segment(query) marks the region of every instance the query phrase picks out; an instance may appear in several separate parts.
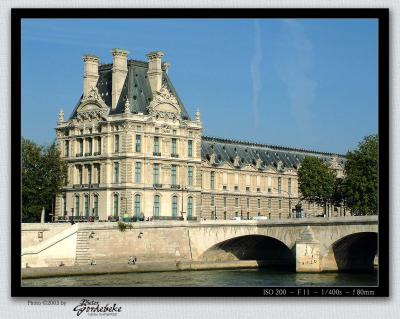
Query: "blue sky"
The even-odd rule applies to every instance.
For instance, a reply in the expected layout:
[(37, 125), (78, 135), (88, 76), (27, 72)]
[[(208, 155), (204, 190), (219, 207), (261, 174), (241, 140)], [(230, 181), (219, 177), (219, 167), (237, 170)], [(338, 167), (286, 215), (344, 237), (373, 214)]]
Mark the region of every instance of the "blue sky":
[(192, 118), (196, 109), (200, 107), (205, 135), (316, 150), (343, 153), (355, 148), (365, 135), (377, 133), (378, 107), (378, 22), (373, 19), (217, 19), (213, 20), (171, 19), (123, 19), (119, 20), (105, 19), (80, 20), (76, 19), (25, 19), (22, 23), (22, 135), (42, 144), (51, 143), (55, 137), (55, 127), (59, 109), (63, 108), (68, 117), (82, 93), (83, 54), (88, 53), (99, 55), (102, 63), (112, 63), (111, 49), (116, 47), (129, 50), (131, 59), (145, 60), (145, 53), (159, 49), (165, 53), (164, 60), (172, 63), (168, 73)]

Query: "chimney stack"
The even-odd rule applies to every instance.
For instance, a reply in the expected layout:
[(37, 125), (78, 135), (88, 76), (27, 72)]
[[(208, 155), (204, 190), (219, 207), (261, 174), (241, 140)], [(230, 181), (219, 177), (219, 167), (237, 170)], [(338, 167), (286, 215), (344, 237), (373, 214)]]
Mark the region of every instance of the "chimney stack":
[(99, 76), (98, 70), (99, 64), (99, 59), (97, 56), (91, 55), (84, 55), (83, 58), (84, 64), (83, 85), (83, 92), (84, 98), (88, 94), (91, 88), (95, 88), (96, 87)]
[(146, 55), (148, 59), (148, 72), (147, 72), (150, 85), (152, 92), (161, 90), (162, 80), (162, 72), (161, 59), (164, 55), (164, 53), (160, 51), (154, 51), (156, 52), (151, 52)]
[(112, 78), (112, 108), (113, 110), (116, 106), (120, 97), (121, 92), (128, 72), (127, 63), (128, 56), (129, 52), (125, 50), (119, 49), (113, 49), (112, 52), (113, 57)]

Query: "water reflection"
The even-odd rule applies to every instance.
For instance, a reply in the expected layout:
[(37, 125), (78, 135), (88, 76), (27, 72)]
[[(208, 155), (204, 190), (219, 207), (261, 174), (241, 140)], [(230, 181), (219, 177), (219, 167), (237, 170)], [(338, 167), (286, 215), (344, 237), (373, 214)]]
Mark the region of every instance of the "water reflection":
[(148, 286), (152, 287), (163, 286), (274, 286), (377, 286), (377, 272), (369, 273), (321, 273), (313, 274), (297, 273), (265, 269), (243, 269), (241, 270), (216, 270), (194, 271), (166, 272), (117, 274), (82, 276), (60, 277), (29, 279), (23, 279), (22, 286), (118, 286), (139, 287)]

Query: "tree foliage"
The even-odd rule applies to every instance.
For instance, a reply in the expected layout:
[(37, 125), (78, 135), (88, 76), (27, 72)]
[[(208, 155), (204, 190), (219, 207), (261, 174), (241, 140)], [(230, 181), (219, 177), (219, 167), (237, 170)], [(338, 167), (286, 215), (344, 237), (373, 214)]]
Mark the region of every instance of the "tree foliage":
[(325, 205), (332, 200), (335, 189), (336, 174), (331, 168), (320, 159), (315, 157), (306, 157), (303, 161), (298, 171), (299, 188), (303, 199), (312, 202)]
[(62, 188), (65, 184), (67, 176), (67, 165), (60, 156), (60, 153), (54, 143), (46, 147), (38, 145), (32, 141), (22, 138), (21, 144), (22, 156), (22, 165), (21, 169), (22, 179), (22, 222), (40, 222), (42, 206), (49, 211), (52, 207), (52, 203), (56, 195), (60, 193)]
[(353, 214), (360, 215), (370, 215), (377, 214), (378, 210), (378, 139), (377, 135), (372, 135), (364, 138), (355, 151), (348, 152), (346, 156), (347, 160), (345, 166), (344, 192), (346, 204), (352, 211)]

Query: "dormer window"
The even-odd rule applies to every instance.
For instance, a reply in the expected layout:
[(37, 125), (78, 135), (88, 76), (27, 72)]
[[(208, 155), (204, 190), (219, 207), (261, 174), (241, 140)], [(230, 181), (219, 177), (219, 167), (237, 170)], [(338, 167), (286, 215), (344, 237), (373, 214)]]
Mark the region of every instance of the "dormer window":
[(238, 167), (239, 165), (240, 167), (240, 158), (237, 154), (234, 159), (234, 166)]
[(212, 153), (210, 157), (210, 163), (211, 165), (215, 165), (216, 163), (216, 154), (214, 153)]

